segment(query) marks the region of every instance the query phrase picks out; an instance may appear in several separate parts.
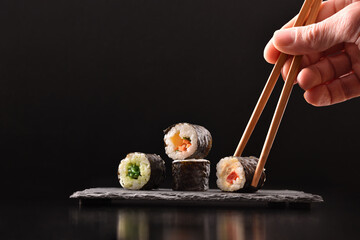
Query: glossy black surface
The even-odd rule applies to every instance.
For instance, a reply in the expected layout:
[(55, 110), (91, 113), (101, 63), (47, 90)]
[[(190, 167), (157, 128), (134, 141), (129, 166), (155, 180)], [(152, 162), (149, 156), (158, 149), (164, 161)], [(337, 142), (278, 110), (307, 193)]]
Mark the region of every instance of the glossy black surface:
[(326, 202), (322, 204), (316, 204), (312, 206), (311, 210), (244, 207), (237, 208), (195, 207), (135, 206), (78, 206), (76, 201), (68, 201), (64, 203), (46, 203), (34, 202), (2, 204), (0, 222), (2, 239), (116, 239), (120, 240), (173, 239), (186, 239), (190, 240), (209, 239), (221, 239), (226, 240), (241, 239), (254, 239), (258, 240), (271, 239), (356, 239), (360, 232), (359, 212), (358, 199), (359, 195), (340, 196), (335, 194), (326, 195)]

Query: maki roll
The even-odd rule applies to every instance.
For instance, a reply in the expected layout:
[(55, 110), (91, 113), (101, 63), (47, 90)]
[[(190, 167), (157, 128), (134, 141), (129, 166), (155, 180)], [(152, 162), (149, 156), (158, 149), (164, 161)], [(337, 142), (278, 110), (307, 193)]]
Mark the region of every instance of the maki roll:
[(165, 136), (164, 135), (165, 149), (166, 153), (171, 159), (175, 160), (188, 159), (192, 158), (199, 159), (205, 158), (208, 154), (212, 146), (212, 138), (210, 132), (205, 128), (201, 126), (187, 123), (180, 123), (173, 125), (164, 130)]
[(165, 178), (165, 163), (162, 158), (158, 155), (154, 154), (147, 154), (136, 152), (134, 153), (129, 153), (125, 159), (121, 160), (118, 169), (118, 178), (120, 183), (122, 187), (126, 189), (139, 190), (139, 189), (146, 190), (157, 188)]
[(172, 189), (178, 191), (205, 191), (209, 189), (210, 162), (210, 161), (203, 159), (191, 159), (187, 160), (177, 160), (173, 161), (172, 166), (173, 185)]
[(264, 169), (262, 173), (257, 187), (255, 188), (251, 186), (252, 179), (254, 175), (257, 166), (258, 160), (256, 157), (232, 157), (224, 157), (219, 161), (216, 167), (217, 171), (216, 173), (217, 179), (217, 185), (221, 190), (233, 192), (233, 191), (246, 192), (254, 192), (262, 187), (266, 179), (265, 172)]

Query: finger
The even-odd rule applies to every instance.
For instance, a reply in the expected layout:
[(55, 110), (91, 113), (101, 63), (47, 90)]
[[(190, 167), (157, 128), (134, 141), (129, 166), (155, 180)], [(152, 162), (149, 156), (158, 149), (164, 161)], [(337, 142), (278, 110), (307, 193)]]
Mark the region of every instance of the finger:
[(326, 50), (335, 45), (344, 42), (355, 42), (356, 38), (358, 35), (358, 24), (360, 13), (360, 2), (359, 2), (345, 8), (321, 22), (303, 27), (292, 28), (276, 31), (273, 38), (273, 44), (278, 50), (292, 55), (303, 55)]
[[(273, 38), (271, 38), (267, 44), (264, 50), (264, 52), (263, 54), (266, 61), (272, 64), (275, 64), (280, 54), (280, 53), (274, 46), (273, 41), (272, 43)], [(284, 29), (289, 28), (293, 26), (296, 20), (297, 16), (296, 16), (293, 18), (282, 27), (281, 29)]]
[(360, 76), (360, 49), (354, 44), (347, 43), (346, 45), (345, 43), (345, 50), (346, 52), (349, 56), (351, 60), (352, 64), (352, 68), (359, 78)]
[[(289, 55), (288, 59), (286, 61), (283, 66), (282, 71), (281, 69), (281, 74), (284, 81), (285, 81), (289, 72), (291, 65), (291, 64), (293, 60), (293, 56), (291, 55)], [(295, 79), (294, 82), (295, 85), (297, 83), (297, 79)], [(302, 64), (303, 64), (302, 62), (299, 68), (300, 69), (302, 68)]]
[[(338, 2), (342, 2), (344, 1), (335, 0), (337, 1), (330, 0), (322, 3), (321, 8), (319, 12), (317, 17), (317, 21), (315, 22), (318, 22), (322, 21), (327, 18), (333, 15), (337, 12), (341, 10), (343, 7), (338, 6), (337, 3)], [(342, 5), (344, 5), (343, 3)]]
[(346, 44), (342, 43), (339, 43), (341, 44), (338, 44), (326, 50), (322, 53), (322, 56), (326, 56), (338, 54), (342, 52), (343, 52), (345, 47), (343, 46)]
[(360, 97), (360, 79), (353, 73), (345, 76), (337, 79), (327, 84), (323, 84), (306, 91), (304, 95), (305, 100), (309, 103), (315, 106), (326, 106), (342, 102), (350, 99), (356, 97)]
[(302, 61), (301, 67), (300, 69), (307, 67), (318, 62), (323, 56), (323, 54), (319, 52), (315, 53), (306, 55), (303, 56)]
[(323, 21), (325, 19), (331, 16), (340, 11), (349, 5), (360, 1), (360, 0), (330, 0), (323, 2), (321, 6), (321, 10), (320, 10), (317, 18), (317, 22)]
[(345, 74), (349, 73), (352, 69), (352, 65), (350, 59), (348, 55), (344, 53), (338, 55), (326, 57), (320, 61), (305, 68), (301, 70), (297, 77), (297, 81), (300, 87), (306, 90), (310, 89), (316, 86), (335, 79), (340, 77)]
[[(299, 69), (301, 70), (302, 69), (317, 62), (321, 59), (322, 55), (321, 53), (317, 53), (309, 55), (304, 55)], [(285, 80), (291, 65), (292, 57), (289, 57), (285, 63), (282, 69), (282, 76), (284, 80)], [(297, 82), (296, 78), (295, 80), (295, 84)]]
[(274, 46), (271, 39), (266, 46), (264, 50), (264, 57), (267, 62), (273, 64), (275, 64), (280, 54), (280, 53)]

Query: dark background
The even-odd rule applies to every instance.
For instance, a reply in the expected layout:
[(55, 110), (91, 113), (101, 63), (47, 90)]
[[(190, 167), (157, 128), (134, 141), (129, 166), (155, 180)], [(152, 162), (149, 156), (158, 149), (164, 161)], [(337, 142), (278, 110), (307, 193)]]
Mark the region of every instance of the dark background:
[[(119, 162), (128, 152), (137, 151), (160, 154), (170, 167), (171, 163), (164, 153), (162, 130), (174, 123), (185, 121), (205, 126), (213, 135), (213, 148), (207, 158), (212, 162), (211, 188), (215, 188), (215, 165), (220, 158), (233, 154), (235, 149), (272, 67), (263, 60), (263, 48), (274, 32), (298, 12), (302, 4), (301, 0), (250, 1), (186, 0), (119, 0), (39, 1), (1, 0), (0, 5), (0, 127), (1, 190), (13, 199), (66, 199), (74, 191), (92, 187), (119, 186), (116, 173)], [(359, 99), (325, 108), (318, 108), (308, 105), (303, 99), (303, 91), (295, 86), (266, 166), (268, 177), (266, 188), (296, 189), (321, 193), (325, 191), (349, 191), (358, 187), (359, 151)], [(244, 154), (259, 156), (282, 84), (280, 80)], [(169, 177), (163, 187), (170, 187)]]

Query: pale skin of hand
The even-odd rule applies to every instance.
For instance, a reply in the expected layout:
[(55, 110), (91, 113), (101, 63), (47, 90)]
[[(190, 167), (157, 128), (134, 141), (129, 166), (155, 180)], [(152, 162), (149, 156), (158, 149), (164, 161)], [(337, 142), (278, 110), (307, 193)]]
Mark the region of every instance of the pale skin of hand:
[[(292, 55), (304, 55), (299, 73), (296, 80), (300, 87), (305, 90), (304, 97), (307, 102), (315, 106), (326, 106), (345, 101), (352, 98), (360, 96), (360, 0), (331, 0), (323, 2), (316, 23), (305, 27), (289, 28), (293, 25), (295, 18), (290, 21), (280, 30), (275, 32), (273, 37), (266, 46), (264, 52), (264, 58), (270, 63), (274, 64), (279, 56), (280, 51)], [(283, 67), (282, 74), (284, 79), (289, 69), (290, 63), (290, 58)]]

